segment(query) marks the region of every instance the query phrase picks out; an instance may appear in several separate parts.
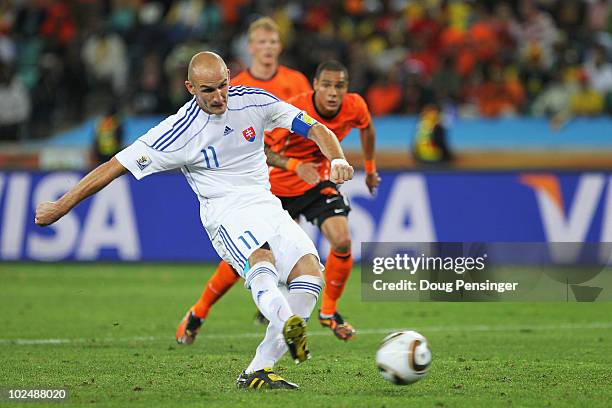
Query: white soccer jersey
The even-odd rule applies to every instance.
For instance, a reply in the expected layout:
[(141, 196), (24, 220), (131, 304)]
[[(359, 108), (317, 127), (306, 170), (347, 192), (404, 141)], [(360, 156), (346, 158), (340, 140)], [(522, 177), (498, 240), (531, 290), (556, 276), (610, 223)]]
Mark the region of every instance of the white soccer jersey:
[[(265, 129), (285, 128), (304, 135), (314, 122), (303, 112), (260, 89), (244, 87), (232, 87), (228, 90), (227, 111), (221, 115), (211, 115), (201, 110), (195, 98), (188, 102), (174, 115), (170, 116), (114, 157), (138, 179), (160, 171), (180, 168), (199, 199), (201, 220), (217, 253), (245, 278), (247, 288), (261, 274), (274, 275), (279, 282), (287, 283), (291, 272), (299, 260), (308, 255), (319, 257), (312, 241), (281, 206), (280, 200), (271, 194), (263, 138)], [(259, 268), (250, 269), (251, 254), (266, 244), (273, 254), (275, 269), (258, 262)], [(271, 340), (263, 340), (274, 343), (276, 332), (269, 330)], [(312, 284), (302, 283), (302, 288), (309, 289)], [(257, 292), (256, 304), (259, 298), (264, 291)], [(280, 346), (276, 348), (284, 353), (285, 349)]]
[(201, 220), (218, 254), (246, 278), (249, 255), (267, 241), (274, 254), (279, 272), (279, 279), (284, 282), (297, 261), (306, 254), (319, 256), (312, 242), (283, 209), (279, 199), (271, 194), (263, 143), (264, 129), (285, 128), (304, 135), (315, 122), (307, 114), (260, 89), (240, 86), (230, 88), (228, 92), (228, 108), (223, 115), (210, 115), (201, 110), (194, 99), (185, 104), (175, 115), (170, 116), (114, 157), (138, 179), (157, 172), (171, 169), (180, 168), (199, 199)]
[(291, 129), (297, 118), (309, 117), (295, 107), (280, 100), (262, 89), (240, 86), (228, 88), (228, 107), (225, 113), (221, 115), (209, 114), (200, 109), (194, 97), (179, 109), (177, 113), (167, 118), (116, 155), (117, 160), (138, 179), (160, 171), (180, 168), (199, 199), (219, 197), (242, 188), (250, 188), (258, 186), (270, 189), (266, 158), (263, 147), (264, 131), (276, 128)]

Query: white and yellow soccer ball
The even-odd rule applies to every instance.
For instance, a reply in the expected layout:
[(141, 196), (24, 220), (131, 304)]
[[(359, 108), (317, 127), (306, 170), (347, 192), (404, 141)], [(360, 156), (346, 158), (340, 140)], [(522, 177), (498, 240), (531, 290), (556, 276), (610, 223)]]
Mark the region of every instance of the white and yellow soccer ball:
[(416, 331), (401, 331), (390, 334), (384, 338), (376, 354), (376, 361), (379, 371), (383, 378), (397, 385), (405, 385), (414, 383), (424, 377), (427, 373), (432, 360), (432, 354), (426, 338)]

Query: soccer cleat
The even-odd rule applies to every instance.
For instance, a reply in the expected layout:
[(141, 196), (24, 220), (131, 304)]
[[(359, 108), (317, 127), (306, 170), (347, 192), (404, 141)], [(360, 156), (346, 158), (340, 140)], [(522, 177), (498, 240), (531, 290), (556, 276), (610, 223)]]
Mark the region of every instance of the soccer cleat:
[(275, 373), (272, 368), (265, 368), (249, 374), (247, 374), (243, 371), (237, 379), (236, 382), (237, 387), (243, 389), (251, 389), (255, 390), (266, 389), (299, 389), (298, 385), (287, 381)]
[(356, 332), (350, 323), (344, 321), (340, 314), (336, 312), (333, 316), (329, 317), (324, 317), (319, 314), (319, 320), (322, 326), (330, 328), (334, 334), (337, 338), (342, 340), (347, 341), (355, 337)]
[(310, 354), (308, 348), (306, 326), (305, 320), (296, 315), (292, 315), (285, 323), (283, 330), (283, 335), (291, 355), (295, 363), (298, 364), (310, 358)]
[(177, 343), (186, 345), (190, 345), (194, 342), (197, 335), (203, 323), (204, 319), (197, 317), (194, 313), (192, 307), (187, 313), (176, 329), (176, 339)]

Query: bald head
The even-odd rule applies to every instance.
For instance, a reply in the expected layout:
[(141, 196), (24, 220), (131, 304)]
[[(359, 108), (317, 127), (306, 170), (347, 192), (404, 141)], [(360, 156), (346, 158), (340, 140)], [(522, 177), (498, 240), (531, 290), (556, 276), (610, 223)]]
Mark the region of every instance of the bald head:
[(188, 91), (197, 98), (196, 100), (201, 109), (210, 114), (223, 114), (227, 108), (227, 96), (229, 81), (229, 72), (225, 63), (221, 57), (215, 53), (211, 52), (201, 52), (194, 55), (191, 60), (188, 69), (188, 80), (184, 82)]
[(209, 51), (197, 53), (193, 56), (189, 64), (188, 71), (188, 78), (191, 82), (196, 79), (205, 79), (219, 75), (225, 75), (227, 71), (226, 65), (222, 58), (217, 54)]

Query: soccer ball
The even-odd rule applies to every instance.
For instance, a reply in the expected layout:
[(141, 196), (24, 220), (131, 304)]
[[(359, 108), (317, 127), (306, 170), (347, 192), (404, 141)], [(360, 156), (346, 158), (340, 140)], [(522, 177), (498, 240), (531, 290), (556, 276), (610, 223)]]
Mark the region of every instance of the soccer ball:
[(429, 348), (426, 338), (416, 331), (401, 331), (390, 334), (384, 338), (376, 354), (376, 363), (383, 378), (397, 385), (404, 385), (411, 384), (421, 379), (427, 374), (432, 358), (432, 354)]

